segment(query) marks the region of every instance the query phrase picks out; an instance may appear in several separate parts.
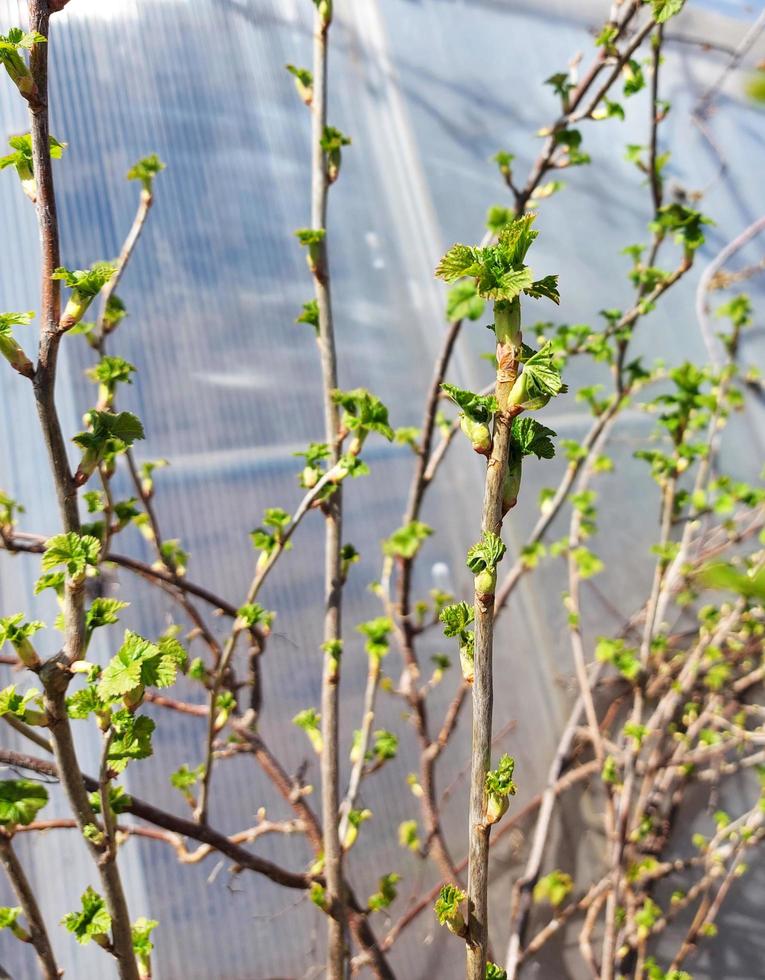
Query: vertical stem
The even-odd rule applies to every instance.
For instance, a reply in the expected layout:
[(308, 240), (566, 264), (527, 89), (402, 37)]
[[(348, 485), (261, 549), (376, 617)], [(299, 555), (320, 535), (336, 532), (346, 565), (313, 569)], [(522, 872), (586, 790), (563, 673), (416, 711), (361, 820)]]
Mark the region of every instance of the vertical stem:
[[(36, 206), (41, 244), (41, 287), (39, 359), (34, 380), (35, 398), (55, 485), (64, 532), (80, 533), (77, 492), (69, 465), (66, 448), (55, 403), (56, 363), (59, 343), (60, 283), (51, 279), (51, 274), (60, 263), (60, 255), (56, 203), (49, 148), (48, 91), (47, 57), (50, 43), (33, 45), (30, 58), (30, 68), (37, 90), (37, 100), (30, 106), (33, 164), (38, 189)], [(51, 738), (62, 784), (81, 830), (95, 822), (76, 754), (64, 696), (70, 679), (69, 665), (83, 657), (85, 649), (84, 588), (67, 583), (65, 594), (65, 654), (48, 661), (40, 671), (50, 723)], [(99, 845), (88, 844), (97, 865), (108, 909), (112, 918), (113, 946), (121, 980), (140, 980), (133, 951), (129, 913), (114, 855), (108, 856)], [(30, 28), (48, 38), (51, 6), (47, 0), (29, 0)]]
[[(484, 980), (487, 956), (488, 932), (488, 867), (490, 826), (486, 822), (485, 780), (490, 765), (493, 701), (493, 678), (492, 669), (495, 596), (475, 593), (475, 628), (472, 743), (468, 883), (467, 980)], [(520, 344), (520, 333), (516, 343), (497, 343), (498, 366), (495, 392), (499, 408), (494, 425), (492, 453), (488, 463), (484, 494), (481, 529), (500, 534), (503, 518), (502, 489), (509, 456), (513, 412), (508, 410), (508, 397), (518, 373), (517, 351)]]
[[(342, 588), (340, 555), (342, 540), (342, 491), (340, 486), (327, 502), (325, 514), (325, 583), (324, 654), (321, 701), (321, 717), (323, 744), (321, 759), (323, 846), (328, 900), (336, 915), (328, 918), (327, 971), (328, 980), (341, 980), (344, 974), (345, 951), (346, 907), (342, 873), (342, 852), (338, 829), (339, 781), (338, 691), (340, 676), (340, 656), (336, 645), (342, 638)], [(329, 21), (319, 3), (314, 16), (314, 36), (312, 122), (312, 177), (311, 220), (312, 228), (317, 230), (326, 228), (328, 178), (325, 157), (321, 142), (327, 118), (327, 74)], [(332, 464), (336, 463), (340, 454), (339, 413), (331, 394), (337, 386), (337, 364), (332, 314), (327, 244), (326, 237), (321, 241), (313, 275), (319, 318), (318, 341), (321, 359), (326, 441), (330, 447)]]
[(0, 860), (5, 870), (12, 888), (27, 920), (31, 943), (36, 951), (41, 975), (46, 980), (58, 980), (61, 973), (57, 965), (52, 948), (37, 901), (25, 872), (13, 848), (10, 837), (3, 835), (0, 838)]

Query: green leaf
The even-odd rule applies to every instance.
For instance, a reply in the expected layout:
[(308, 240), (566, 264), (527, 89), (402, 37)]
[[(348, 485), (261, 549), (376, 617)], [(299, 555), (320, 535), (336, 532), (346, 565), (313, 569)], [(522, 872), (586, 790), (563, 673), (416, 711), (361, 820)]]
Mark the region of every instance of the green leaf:
[(124, 303), (116, 294), (112, 293), (108, 299), (103, 314), (104, 325), (107, 333), (113, 331), (128, 314)]
[(446, 316), (450, 322), (466, 319), (474, 321), (480, 318), (484, 314), (485, 302), (479, 295), (475, 284), (471, 282), (461, 282), (450, 289), (447, 295)]
[(512, 425), (512, 443), (511, 452), (522, 457), (534, 454), (540, 459), (552, 459), (555, 454), (555, 449), (552, 439), (558, 433), (528, 416), (514, 418)]
[(378, 730), (374, 732), (374, 741), (372, 751), (373, 756), (379, 760), (389, 760), (395, 758), (398, 752), (398, 737), (393, 733), (387, 730)]
[(503, 299), (509, 301), (515, 298), (532, 286), (533, 280), (531, 271), (526, 267), (518, 269), (511, 269), (505, 272), (501, 271), (501, 263), (492, 263), (486, 265), (476, 280), (479, 293), (487, 299)]
[(134, 633), (126, 631), (124, 644), (103, 671), (98, 684), (98, 695), (105, 702), (118, 698), (140, 686), (143, 661), (159, 655), (158, 647)]
[(28, 709), (42, 712), (44, 707), (40, 691), (34, 687), (22, 693), (16, 692), (15, 685), (10, 685), (0, 691), (0, 716), (11, 715), (22, 721), (26, 720), (26, 713)]
[(358, 625), (357, 630), (366, 636), (365, 650), (373, 657), (379, 659), (387, 654), (389, 647), (389, 636), (393, 628), (393, 622), (389, 617), (381, 616)]
[(699, 248), (705, 241), (702, 225), (714, 225), (713, 221), (698, 211), (687, 207), (679, 203), (662, 206), (657, 217), (649, 226), (653, 232), (662, 234), (674, 232), (676, 242), (683, 244), (688, 251), (692, 252)]
[(533, 281), (529, 287), (524, 290), (525, 294), (533, 298), (547, 298), (559, 305), (560, 299), (558, 288), (558, 275), (549, 275), (539, 280)]
[(111, 926), (111, 919), (103, 899), (90, 885), (81, 897), (81, 911), (68, 913), (61, 921), (64, 927), (74, 935), (78, 943), (85, 946), (92, 940), (102, 936), (108, 936)]
[(480, 276), (483, 264), (482, 249), (461, 244), (454, 244), (440, 260), (435, 272), (436, 277), (448, 282), (453, 282), (465, 276)]
[(104, 356), (96, 365), (87, 371), (88, 376), (93, 380), (105, 386), (110, 392), (114, 392), (119, 383), (132, 383), (132, 374), (137, 370), (134, 365), (119, 357), (113, 356)]
[(321, 715), (313, 708), (308, 708), (303, 710), (293, 717), (292, 722), (304, 731), (307, 735), (313, 747), (317, 754), (321, 754), (323, 747), (323, 742), (320, 725)]
[(326, 233), (325, 229), (313, 229), (303, 228), (295, 231), (294, 233), (301, 245), (305, 246), (316, 245), (320, 243), (324, 240)]
[(398, 839), (400, 846), (417, 853), (421, 844), (418, 834), (418, 826), (416, 820), (403, 821), (399, 826), (398, 831)]
[(111, 262), (97, 262), (90, 269), (80, 270), (71, 270), (65, 267), (56, 268), (50, 279), (63, 281), (67, 287), (85, 297), (94, 298), (106, 284), (112, 279), (116, 272), (116, 264)]
[(317, 300), (313, 299), (302, 304), (302, 311), (295, 319), (295, 323), (304, 323), (313, 326), (318, 333), (319, 325), (319, 312)]
[(517, 788), (513, 780), (515, 760), (505, 753), (500, 759), (496, 770), (490, 770), (486, 775), (485, 783), (486, 791), (489, 796), (504, 797), (515, 795)]
[(465, 631), (474, 619), (474, 607), (463, 602), (444, 607), (441, 612), (439, 618), (444, 628), (444, 635), (449, 638), (458, 636)]
[(730, 563), (722, 562), (715, 562), (703, 567), (696, 577), (701, 586), (705, 588), (733, 592), (746, 598), (761, 601), (765, 599), (765, 569), (761, 569), (753, 575), (739, 569)]
[(487, 961), (485, 975), (485, 980), (507, 980), (507, 974), (505, 970), (496, 964)]
[(97, 628), (117, 623), (118, 619), (117, 613), (128, 607), (130, 603), (107, 597), (97, 597), (92, 603), (90, 608), (86, 613), (86, 626), (89, 636)]
[(657, 23), (663, 23), (680, 13), (684, 6), (686, 0), (651, 0), (653, 11), (653, 15)]
[(276, 615), (274, 612), (268, 611), (258, 603), (247, 603), (239, 608), (237, 612), (237, 622), (240, 627), (244, 629), (252, 629), (260, 625), (269, 629)]
[(536, 902), (548, 902), (554, 907), (558, 907), (573, 890), (573, 880), (569, 874), (556, 869), (540, 879), (534, 887), (533, 897)]
[[(32, 140), (31, 133), (9, 137), (9, 144), (15, 152), (0, 158), (0, 170), (14, 165), (22, 179), (30, 179), (33, 175), (33, 163)], [(52, 136), (49, 136), (49, 152), (52, 159), (60, 159), (68, 144), (60, 142)]]
[(284, 67), (307, 89), (310, 89), (313, 84), (313, 74), (309, 69), (297, 67), (292, 64), (288, 64)]
[(47, 43), (47, 39), (37, 31), (25, 32), (20, 28), (9, 28), (7, 36), (0, 35), (0, 51), (24, 49), (30, 50), (35, 43)]
[(358, 388), (350, 391), (333, 390), (332, 395), (333, 401), (344, 409), (343, 426), (354, 433), (363, 440), (369, 432), (377, 432), (390, 442), (394, 439), (394, 433), (388, 421), (388, 409), (378, 398), (365, 389)]
[(397, 897), (397, 885), (402, 876), (394, 872), (382, 876), (379, 880), (378, 887), (378, 891), (371, 896), (368, 901), (368, 906), (371, 911), (378, 911), (389, 908), (392, 903)]
[(73, 579), (84, 576), (88, 567), (97, 567), (100, 555), (101, 545), (100, 541), (92, 536), (84, 535), (79, 535), (75, 532), (70, 532), (54, 536), (46, 541), (46, 549), (42, 557), (42, 569), (49, 572), (63, 565), (67, 576)]
[[(108, 795), (110, 809), (116, 815), (127, 812), (132, 805), (132, 799), (126, 792), (122, 786), (116, 785), (110, 785)], [(89, 794), (89, 801), (94, 813), (101, 814), (101, 795), (99, 791), (95, 791)]]
[(543, 83), (551, 86), (556, 94), (560, 95), (562, 98), (566, 98), (569, 92), (576, 86), (567, 72), (559, 72), (551, 76)]
[(159, 924), (157, 920), (151, 920), (144, 917), (139, 917), (133, 925), (131, 930), (133, 950), (139, 962), (144, 968), (141, 975), (148, 975), (147, 968), (150, 961), (150, 955), (154, 947), (150, 937), (152, 932)]
[(494, 205), (488, 209), (485, 222), (488, 229), (495, 234), (499, 233), (503, 228), (515, 220), (515, 214), (513, 210), (504, 206)]
[(151, 193), (153, 188), (153, 180), (166, 166), (160, 159), (157, 154), (152, 154), (142, 158), (133, 165), (129, 170), (126, 176), (126, 180), (139, 180), (146, 191)]
[(384, 555), (399, 557), (410, 560), (414, 557), (424, 541), (433, 534), (433, 529), (421, 521), (413, 521), (397, 529), (388, 539), (383, 542), (383, 551)]
[(750, 297), (746, 294), (742, 293), (733, 297), (730, 301), (718, 307), (715, 312), (718, 317), (724, 317), (730, 319), (732, 324), (736, 328), (741, 329), (752, 324), (752, 319), (753, 309)]
[(453, 884), (447, 884), (442, 887), (434, 907), (434, 911), (439, 924), (447, 926), (452, 931), (458, 933), (464, 930), (465, 926), (464, 919), (460, 906), (467, 898), (466, 893)]
[(488, 423), (498, 410), (498, 405), (495, 396), (482, 396), (466, 390), (460, 389), (448, 383), (442, 383), (441, 387), (448, 396), (471, 420), (481, 423)]
[(605, 566), (601, 559), (584, 546), (581, 546), (574, 549), (571, 553), (576, 564), (579, 575), (583, 579), (587, 579), (601, 572)]
[(199, 780), (204, 775), (205, 767), (203, 763), (191, 770), (186, 763), (184, 764), (170, 776), (170, 782), (172, 786), (182, 792), (190, 790)]
[(171, 638), (165, 637), (156, 645), (127, 629), (124, 638), (123, 645), (104, 670), (98, 684), (99, 697), (107, 702), (125, 695), (141, 686), (167, 687), (174, 683), (178, 668), (185, 666), (186, 654), (181, 644)]
[(516, 156), (508, 151), (500, 150), (490, 158), (491, 162), (496, 163), (500, 171), (503, 176), (510, 176), (512, 163)]
[(0, 930), (7, 928), (20, 938), (25, 938), (29, 935), (20, 925), (18, 921), (23, 911), (21, 907), (0, 907)]
[(506, 551), (506, 547), (499, 536), (491, 531), (484, 531), (481, 541), (474, 545), (468, 550), (466, 562), (468, 568), (476, 575), (487, 570), (493, 570), (503, 557)]
[(639, 62), (634, 59), (629, 59), (624, 65), (622, 69), (622, 73), (624, 80), (623, 92), (625, 97), (630, 97), (642, 90), (645, 86), (645, 75)]
[(35, 819), (36, 815), (48, 802), (48, 793), (45, 787), (41, 783), (25, 779), (0, 780), (0, 825), (28, 825)]
[(113, 713), (112, 720), (112, 727), (116, 733), (112, 740), (108, 755), (109, 768), (118, 773), (124, 770), (130, 761), (146, 758), (152, 755), (152, 747), (151, 738), (156, 724), (146, 716), (135, 716), (126, 709)]
[(543, 407), (551, 398), (568, 390), (561, 377), (560, 371), (555, 362), (557, 353), (551, 341), (547, 341), (542, 348), (525, 361), (522, 373), (516, 381), (510, 394), (509, 403), (531, 410)]
[(23, 614), (16, 614), (10, 617), (0, 618), (0, 648), (7, 642), (17, 650), (39, 630), (45, 628), (45, 624), (40, 621), (25, 621)]
[(67, 713), (70, 718), (78, 720), (85, 720), (92, 714), (104, 711), (106, 707), (98, 695), (96, 684), (90, 684), (67, 698)]
[(351, 144), (351, 139), (345, 135), (337, 128), (330, 126), (325, 126), (323, 132), (320, 142), (322, 149), (327, 153), (338, 150), (342, 147)]

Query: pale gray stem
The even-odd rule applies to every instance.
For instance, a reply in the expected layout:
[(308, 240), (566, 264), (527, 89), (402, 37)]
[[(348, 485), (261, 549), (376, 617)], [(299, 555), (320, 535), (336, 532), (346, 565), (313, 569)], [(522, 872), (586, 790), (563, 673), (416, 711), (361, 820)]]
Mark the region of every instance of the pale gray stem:
[[(338, 694), (341, 656), (335, 646), (342, 638), (342, 583), (340, 554), (342, 545), (342, 490), (340, 486), (327, 502), (325, 529), (325, 577), (324, 660), (321, 700), (321, 718), (323, 745), (321, 760), (323, 847), (328, 901), (336, 914), (328, 919), (327, 980), (342, 980), (345, 974), (347, 913), (338, 822), (339, 798), (339, 727)], [(326, 229), (327, 198), (329, 185), (325, 155), (321, 142), (327, 121), (328, 24), (318, 6), (314, 18), (312, 127), (312, 174), (311, 223), (314, 230)], [(327, 242), (326, 237), (320, 242), (313, 277), (319, 316), (318, 340), (321, 363), (325, 424), (325, 440), (331, 448), (331, 464), (338, 463), (341, 445), (338, 408), (331, 395), (337, 387), (337, 363), (332, 312)]]

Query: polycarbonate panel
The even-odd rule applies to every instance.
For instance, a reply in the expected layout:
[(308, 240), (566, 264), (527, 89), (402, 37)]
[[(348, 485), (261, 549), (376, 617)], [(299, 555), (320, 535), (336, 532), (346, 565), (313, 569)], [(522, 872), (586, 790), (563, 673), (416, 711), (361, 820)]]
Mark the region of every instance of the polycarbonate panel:
[[(156, 503), (163, 529), (191, 552), (189, 576), (237, 602), (253, 568), (247, 535), (266, 506), (294, 506), (300, 495), (293, 452), (322, 434), (318, 358), (309, 329), (292, 322), (313, 288), (292, 231), (309, 221), (309, 118), (283, 65), (310, 63), (312, 4), (303, 0), (73, 0), (54, 21), (51, 40), (52, 132), (70, 148), (55, 165), (64, 263), (76, 267), (116, 254), (133, 217), (137, 191), (123, 176), (136, 157), (155, 151), (166, 161), (147, 228), (119, 292), (131, 311), (110, 347), (140, 368), (120, 402), (147, 422), (142, 458), (167, 457), (172, 465), (158, 474)], [(593, 44), (591, 30), (605, 15), (607, 2), (453, 0), (336, 0), (337, 18), (331, 33), (330, 121), (352, 136), (329, 208), (330, 247), (342, 386), (366, 385), (386, 401), (395, 425), (417, 425), (443, 329), (443, 291), (431, 274), (441, 251), (455, 240), (478, 241), (487, 205), (509, 202), (488, 157), (502, 146), (517, 152), (517, 173), (525, 173), (539, 147), (533, 132), (556, 114), (555, 96), (540, 82)], [(160, 919), (155, 956), (156, 980), (255, 980), (322, 975), (324, 922), (307, 899), (247, 872), (235, 877), (216, 855), (186, 867), (161, 843), (129, 841), (120, 854), (132, 913)], [(561, 322), (594, 322), (600, 308), (625, 305), (631, 294), (622, 246), (644, 238), (651, 204), (622, 148), (646, 140), (648, 107), (643, 95), (630, 102), (627, 121), (585, 126), (585, 142), (595, 165), (566, 173), (567, 189), (540, 216), (535, 269), (561, 272)], [(501, 744), (517, 757), (521, 805), (541, 788), (573, 690), (561, 595), (563, 570), (551, 564), (517, 591), (501, 630), (497, 656), (496, 730), (517, 722)], [(709, 191), (703, 207), (717, 218), (700, 264), (763, 211), (762, 116), (741, 98), (741, 72), (731, 74), (712, 122), (729, 169), (717, 180), (718, 161), (688, 117), (696, 99), (724, 64), (724, 53), (669, 43), (663, 76), (673, 108), (661, 134), (673, 147), (669, 184)], [(263, 734), (291, 772), (308, 759), (308, 777), (318, 784), (317, 766), (290, 717), (319, 699), (323, 528), (318, 514), (306, 521), (261, 598), (279, 613), (264, 661)], [(351, 483), (345, 495), (348, 537), (363, 553), (347, 588), (342, 714), (344, 746), (359, 723), (366, 665), (355, 624), (380, 612), (366, 585), (380, 573), (379, 541), (399, 524), (413, 459), (403, 446), (369, 445), (373, 478)], [(625, 470), (598, 487), (615, 504), (593, 547), (609, 562), (610, 575), (588, 592), (602, 633), (631, 612), (650, 577), (649, 541), (658, 505), (644, 466), (630, 456), (648, 421), (628, 412), (614, 439), (613, 453)], [(400, 703), (382, 695), (377, 723), (401, 732), (401, 756), (363, 786), (362, 799), (376, 816), (347, 867), (359, 895), (368, 895), (387, 870), (405, 875), (393, 915), (436, 876), (396, 845), (396, 825), (419, 812), (402, 779), (418, 766), (415, 737), (402, 720)], [(52, 534), (58, 520), (28, 385), (0, 371), (0, 485), (27, 505), (23, 528)], [(458, 444), (422, 516), (439, 531), (424, 547), (417, 590), (428, 590), (432, 565), (446, 562), (454, 588), (467, 595), (470, 583), (460, 555), (477, 534), (481, 463)], [(33, 309), (37, 302), (37, 233), (33, 210), (10, 172), (0, 174), (0, 310)], [(58, 831), (18, 844), (50, 924), (57, 922), (96, 875), (74, 831)], [(204, 730), (197, 719), (161, 715), (154, 760), (132, 766), (125, 779), (130, 791), (184, 814), (184, 805), (167, 778), (180, 764), (199, 762)], [(765, 870), (758, 863), (720, 923), (735, 941), (711, 944), (694, 976), (754, 978), (763, 959), (751, 932), (762, 901)], [(262, 805), (274, 819), (290, 813), (251, 759), (217, 765), (211, 821), (229, 833), (250, 825)], [(703, 353), (692, 311), (697, 269), (640, 328), (635, 348), (674, 361)], [(426, 912), (404, 935), (390, 959), (402, 980), (460, 977), (461, 957)], [(57, 398), (65, 432), (74, 433), (94, 391), (83, 374), (91, 355), (80, 338), (63, 342)], [(438, 769), (441, 789), (457, 780), (444, 815), (455, 855), (464, 853), (468, 712)], [(736, 45), (752, 12), (733, 1), (690, 5), (680, 33)], [(1, 555), (0, 610), (53, 617), (50, 602), (29, 600), (38, 561)], [(132, 599), (126, 625), (155, 636), (174, 613), (166, 599), (119, 571), (115, 593)], [(55, 949), (68, 978), (99, 980), (116, 975), (107, 956), (53, 927)], [(478, 322), (460, 343), (450, 378), (467, 387), (488, 382), (488, 334)], [(519, 547), (536, 516), (536, 492), (562, 471), (560, 463), (528, 468), (524, 496), (507, 527), (511, 552)], [(741, 419), (726, 465), (744, 479), (762, 459), (762, 412)], [(515, 855), (506, 845), (495, 856), (493, 939), (501, 951)], [(311, 854), (299, 839), (266, 836), (254, 845), (257, 853), (295, 869), (305, 867)], [(562, 437), (577, 438), (588, 425), (583, 408), (570, 397), (549, 410), (544, 418)], [(25, 111), (8, 83), (0, 79), (0, 138), (25, 128)], [(18, 980), (36, 976), (28, 950), (0, 933), (0, 962)], [(455, 668), (433, 694), (432, 718), (440, 718), (457, 682)], [(24, 4), (0, 0), (0, 30), (19, 21)], [(93, 740), (81, 744), (84, 768), (98, 768)], [(422, 661), (446, 648), (435, 634), (422, 647)], [(762, 334), (746, 341), (750, 361), (762, 360)], [(575, 814), (569, 812), (555, 832), (569, 845)], [(583, 866), (596, 841), (596, 830), (580, 836)], [(530, 977), (562, 976), (556, 959)], [(132, 534), (131, 553), (151, 558), (142, 538)], [(572, 382), (605, 380), (573, 366)], [(739, 257), (742, 264), (762, 256), (755, 242)], [(385, 667), (395, 679), (401, 666), (392, 652)], [(47, 812), (67, 814), (57, 799)]]

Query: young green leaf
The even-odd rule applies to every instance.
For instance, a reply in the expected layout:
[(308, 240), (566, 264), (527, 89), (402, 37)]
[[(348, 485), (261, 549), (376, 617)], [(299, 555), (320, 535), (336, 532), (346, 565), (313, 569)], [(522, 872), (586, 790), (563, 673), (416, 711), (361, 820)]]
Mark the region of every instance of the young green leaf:
[(492, 595), (496, 585), (496, 567), (505, 554), (506, 548), (500, 537), (491, 531), (484, 531), (482, 539), (468, 550), (466, 560), (467, 567), (472, 571), (475, 577), (475, 590), (481, 595)]
[(547, 875), (539, 879), (534, 888), (533, 897), (536, 902), (547, 902), (557, 908), (573, 890), (573, 880), (569, 874), (556, 869), (552, 871)]
[(151, 756), (153, 751), (151, 739), (156, 724), (149, 718), (145, 716), (135, 716), (127, 709), (121, 709), (112, 715), (111, 722), (114, 733), (107, 757), (109, 768), (115, 773), (122, 772), (130, 761), (143, 759)]
[(46, 541), (41, 563), (43, 571), (49, 572), (63, 566), (67, 577), (73, 581), (84, 579), (88, 568), (97, 568), (101, 549), (101, 543), (97, 538), (87, 535), (79, 535), (75, 531), (54, 536)]
[(10, 685), (0, 692), (0, 717), (10, 715), (27, 724), (45, 726), (49, 721), (40, 691), (35, 688), (31, 688), (22, 693), (17, 693), (14, 685)]
[(485, 306), (485, 302), (478, 292), (474, 282), (461, 282), (452, 287), (447, 294), (446, 317), (451, 322), (467, 319), (474, 321), (482, 317)]
[(151, 154), (142, 158), (131, 167), (126, 176), (126, 180), (136, 180), (140, 181), (144, 192), (151, 198), (153, 191), (153, 180), (166, 166), (160, 159), (157, 154)]
[(447, 637), (455, 637), (466, 631), (467, 627), (474, 621), (474, 607), (463, 602), (444, 607), (441, 612), (439, 618), (443, 625), (444, 629), (444, 635)]
[(320, 726), (320, 716), (317, 711), (311, 707), (300, 712), (292, 719), (294, 724), (301, 728), (307, 735), (316, 753), (320, 755), (323, 749), (323, 741)]
[(30, 379), (34, 379), (35, 371), (33, 363), (26, 355), (14, 336), (13, 331), (13, 326), (24, 326), (30, 323), (35, 313), (31, 312), (25, 313), (10, 313), (0, 314), (0, 353), (17, 372)]
[(295, 87), (301, 99), (306, 105), (310, 106), (313, 99), (313, 74), (309, 69), (297, 67), (292, 64), (286, 64), (286, 68), (294, 78), (295, 82)]
[(513, 780), (515, 760), (505, 753), (501, 758), (496, 769), (489, 771), (486, 775), (485, 784), (487, 799), (486, 820), (489, 825), (498, 822), (507, 810), (509, 806), (509, 797), (516, 794), (516, 785)]
[(90, 269), (82, 270), (73, 270), (63, 267), (58, 267), (50, 277), (55, 280), (62, 280), (71, 291), (70, 296), (61, 319), (59, 327), (62, 332), (69, 330), (81, 320), (90, 305), (103, 287), (112, 279), (116, 272), (116, 265), (111, 262), (97, 262)]
[(651, 0), (653, 11), (653, 15), (657, 23), (661, 24), (680, 13), (684, 6), (686, 0)]
[(6, 35), (0, 35), (0, 61), (23, 97), (32, 105), (36, 102), (39, 94), (28, 67), (20, 53), (24, 50), (30, 50), (36, 44), (46, 43), (47, 39), (37, 31), (25, 32), (20, 28), (11, 28)]
[(383, 542), (383, 551), (385, 555), (411, 560), (416, 554), (424, 541), (433, 534), (432, 528), (420, 521), (413, 521), (393, 532), (388, 539)]
[(75, 478), (77, 485), (83, 485), (101, 463), (110, 463), (116, 455), (123, 453), (137, 441), (145, 438), (143, 426), (139, 418), (130, 412), (116, 413), (94, 409), (87, 413), (90, 429), (77, 434), (72, 440), (84, 451)]
[(531, 228), (535, 215), (527, 214), (503, 226), (499, 232), (497, 243), (483, 248), (456, 244), (443, 257), (436, 270), (436, 276), (450, 283), (467, 276), (474, 279), (478, 295), (488, 299), (512, 301), (523, 292), (533, 296), (548, 295), (552, 298), (557, 297), (557, 289), (553, 287), (554, 276), (535, 283), (531, 272), (523, 263), (527, 253), (538, 233)]
[[(9, 138), (9, 144), (15, 152), (0, 158), (0, 170), (14, 166), (21, 181), (22, 189), (28, 198), (35, 204), (37, 199), (37, 185), (33, 167), (32, 143), (31, 134), (23, 134)], [(59, 159), (68, 145), (49, 135), (49, 151), (52, 159)]]
[(365, 648), (371, 657), (378, 661), (387, 654), (389, 647), (389, 636), (393, 628), (393, 621), (388, 617), (381, 616), (358, 625), (357, 630), (367, 637)]
[(99, 390), (98, 409), (111, 409), (118, 385), (122, 383), (132, 384), (132, 375), (136, 370), (135, 366), (119, 357), (106, 355), (97, 364), (86, 372), (89, 378), (99, 384)]
[(81, 910), (69, 913), (61, 920), (65, 928), (73, 934), (78, 943), (86, 945), (93, 941), (103, 946), (108, 945), (108, 937), (111, 927), (111, 917), (108, 912), (104, 900), (90, 885), (81, 897)]
[(327, 175), (329, 183), (334, 183), (339, 175), (342, 157), (342, 147), (351, 145), (351, 139), (343, 134), (339, 129), (329, 126), (325, 126), (321, 137), (320, 144), (326, 155)]
[(136, 703), (144, 687), (151, 686), (161, 688), (171, 686), (175, 681), (178, 669), (185, 666), (186, 654), (180, 643), (167, 637), (154, 644), (130, 630), (126, 630), (122, 646), (103, 671), (98, 684), (99, 697), (106, 703), (130, 694), (130, 704)]
[(48, 793), (44, 785), (35, 781), (24, 779), (12, 779), (10, 780), (0, 780), (0, 825), (5, 826), (22, 825), (26, 826), (34, 820), (37, 814), (48, 802)]
[[(113, 814), (118, 815), (128, 811), (132, 804), (132, 799), (127, 793), (123, 787), (118, 785), (110, 785), (108, 795), (109, 807)], [(89, 801), (94, 813), (101, 814), (101, 795), (100, 791), (95, 791), (89, 794)]]
[(434, 907), (434, 911), (439, 924), (444, 925), (452, 932), (459, 936), (463, 936), (466, 931), (465, 920), (461, 908), (462, 903), (466, 900), (467, 896), (465, 892), (453, 884), (447, 884), (442, 887)]
[(555, 454), (555, 448), (551, 440), (557, 433), (530, 417), (515, 417), (512, 426), (512, 440), (511, 453), (523, 457), (535, 455), (540, 459), (552, 459)]
[(485, 975), (485, 980), (507, 980), (507, 974), (505, 970), (496, 964), (487, 961)]
[(675, 241), (684, 246), (686, 257), (690, 258), (693, 252), (704, 243), (705, 237), (702, 229), (704, 225), (714, 225), (713, 221), (698, 211), (690, 208), (680, 203), (675, 203), (661, 207), (656, 218), (649, 227), (656, 234), (674, 233)]
[(141, 978), (147, 978), (151, 976), (151, 953), (154, 947), (151, 938), (151, 933), (159, 924), (157, 920), (151, 920), (140, 916), (133, 925), (131, 930), (133, 951), (139, 964)]
[(393, 441), (394, 433), (388, 421), (388, 409), (378, 398), (365, 389), (359, 388), (349, 391), (333, 390), (332, 395), (333, 401), (344, 409), (342, 423), (344, 428), (354, 433), (354, 442), (351, 447), (351, 453), (357, 453), (369, 433), (376, 432), (389, 441)]
[(18, 920), (23, 911), (21, 907), (0, 907), (0, 931), (6, 928), (10, 930), (15, 937), (24, 942), (31, 942), (31, 936), (27, 929), (26, 930)]
[(13, 646), (22, 662), (29, 668), (40, 666), (40, 660), (30, 640), (37, 631), (44, 628), (45, 624), (39, 621), (25, 621), (23, 614), (16, 614), (10, 617), (0, 618), (0, 648), (7, 642)]
[(401, 878), (399, 874), (394, 872), (382, 876), (379, 880), (377, 892), (370, 896), (368, 903), (369, 911), (380, 911), (389, 908), (392, 903), (397, 897), (397, 885)]
[(481, 396), (469, 391), (460, 389), (448, 383), (442, 383), (441, 387), (450, 399), (462, 409), (460, 416), (460, 428), (469, 439), (474, 450), (482, 455), (489, 455), (491, 451), (492, 439), (490, 424), (494, 414), (498, 409), (496, 398), (492, 396)]
[(525, 361), (521, 375), (517, 378), (509, 397), (509, 404), (529, 410), (543, 408), (551, 398), (568, 390), (562, 380), (559, 368), (555, 364), (556, 352), (551, 341), (547, 341), (544, 346)]
[(306, 259), (309, 270), (313, 273), (321, 277), (322, 271), (320, 267), (321, 255), (321, 246), (324, 240), (326, 233), (325, 229), (313, 229), (303, 228), (295, 231), (294, 233), (301, 245), (307, 249)]
[(304, 323), (312, 326), (318, 336), (319, 328), (319, 313), (317, 300), (313, 299), (302, 304), (302, 311), (295, 320), (296, 323)]

